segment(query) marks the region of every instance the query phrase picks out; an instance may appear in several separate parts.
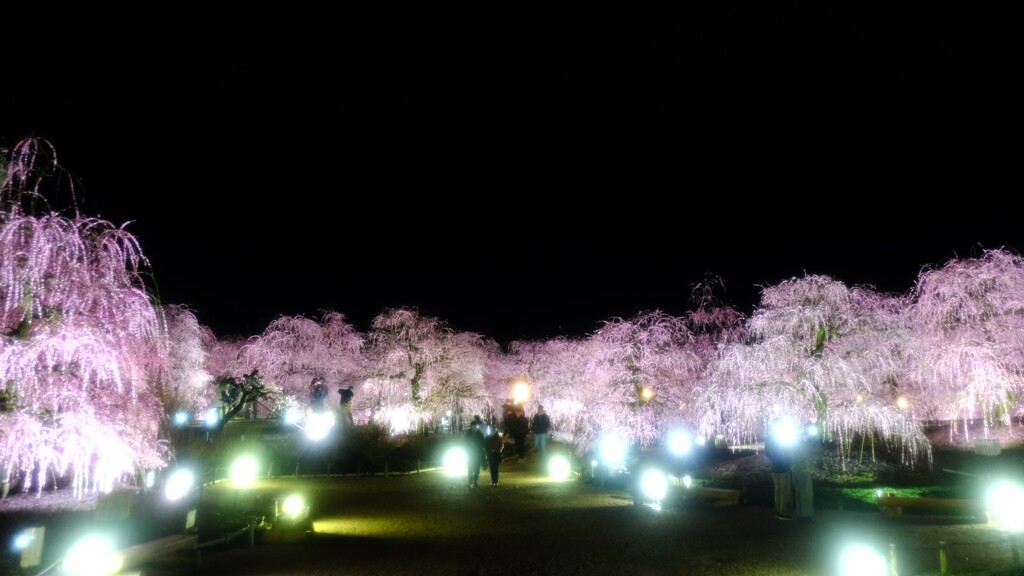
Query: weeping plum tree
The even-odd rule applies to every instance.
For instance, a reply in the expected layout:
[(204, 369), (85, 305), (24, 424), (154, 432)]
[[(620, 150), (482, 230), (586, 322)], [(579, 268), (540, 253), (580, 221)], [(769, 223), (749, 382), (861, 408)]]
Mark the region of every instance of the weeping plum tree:
[(143, 469), (165, 466), (170, 452), (159, 436), (159, 425), (165, 413), (151, 385), (166, 365), (167, 344), (158, 308), (152, 303), (142, 275), (149, 265), (134, 236), (108, 222), (79, 215), (76, 205), (69, 216), (50, 210), (43, 193), (47, 178), (63, 173), (49, 144), (39, 139), (23, 140), (0, 161), (4, 167), (0, 189), (0, 355), (0, 377), (6, 397), (0, 417), (0, 460), (7, 479), (41, 490), (48, 477), (68, 479), (76, 493), (108, 487), (110, 483)]
[(626, 436), (625, 440), (643, 448), (657, 443), (669, 428), (684, 425), (682, 411), (692, 399), (692, 385), (704, 366), (701, 358), (687, 347), (693, 338), (684, 319), (672, 316), (660, 311), (640, 313), (629, 320), (615, 319), (607, 322), (591, 337), (596, 355), (590, 363), (592, 372), (604, 372), (595, 379), (606, 382), (607, 392), (614, 400), (616, 428)]
[(483, 369), (486, 364), (488, 343), (478, 335), (467, 333), (458, 334), (436, 318), (428, 317), (411, 308), (399, 308), (386, 311), (374, 318), (370, 328), (368, 349), (369, 369), (361, 391), (373, 421), (393, 432), (425, 431), (427, 425), (436, 424), (451, 410), (459, 410), (459, 399), (483, 398)]
[(535, 413), (537, 404), (543, 405), (552, 422), (552, 438), (557, 438), (579, 448), (581, 452), (586, 451), (588, 438), (595, 435), (587, 424), (591, 421), (583, 416), (591, 401), (602, 402), (600, 395), (591, 396), (593, 389), (585, 379), (585, 371), (589, 360), (588, 343), (579, 339), (556, 338), (545, 341), (518, 341), (510, 343), (509, 352), (501, 364), (502, 368), (496, 375), (488, 373), (490, 393), (496, 399), (506, 399), (512, 397), (512, 386), (519, 381), (525, 381), (530, 387), (532, 404), (527, 407), (530, 414)]
[(204, 345), (210, 338), (209, 329), (199, 324), (193, 311), (181, 305), (168, 305), (163, 307), (163, 317), (169, 344), (166, 369), (159, 372), (154, 385), (154, 392), (160, 400), (166, 412), (172, 414), (180, 410), (194, 414), (203, 409), (213, 405), (213, 397), (211, 384), (213, 377), (206, 369), (208, 353)]
[(582, 455), (593, 450), (603, 432), (615, 430), (621, 404), (610, 392), (610, 370), (595, 365), (602, 344), (589, 338), (585, 339), (556, 338), (552, 340), (533, 342), (512, 342), (510, 352), (519, 364), (518, 374), (523, 374), (533, 389), (533, 397), (544, 405), (551, 419), (555, 437), (571, 445), (575, 453)]
[(988, 250), (979, 258), (951, 260), (939, 269), (923, 269), (912, 292), (913, 302), (907, 312), (911, 329), (906, 366), (906, 378), (917, 388), (912, 404), (919, 407), (919, 418), (950, 421), (950, 435), (956, 432), (956, 423), (979, 419), (986, 433), (991, 426), (1011, 424), (1011, 416), (1020, 415), (1024, 368), (1024, 258), (1004, 250)]
[[(235, 370), (241, 372), (259, 370), (265, 380), (272, 403), (269, 407), (273, 413), (282, 413), (290, 407), (310, 408), (309, 385), (314, 378), (322, 377), (335, 389), (344, 383), (357, 382), (365, 372), (364, 339), (340, 312), (324, 311), (319, 320), (298, 316), (283, 316), (276, 319), (258, 336), (250, 339), (240, 352)], [(362, 396), (357, 391), (356, 398)]]
[(723, 434), (737, 444), (763, 438), (768, 424), (776, 414), (817, 423), (824, 437), (834, 439), (844, 462), (849, 457), (854, 438), (881, 439), (899, 444), (906, 458), (932, 453), (919, 423), (899, 405), (899, 378), (907, 332), (900, 313), (906, 298), (879, 294), (867, 288), (850, 288), (826, 276), (811, 275), (788, 280), (764, 289), (761, 304), (749, 321), (750, 343), (724, 345), (707, 376), (700, 405), (706, 407), (700, 424), (704, 434)]

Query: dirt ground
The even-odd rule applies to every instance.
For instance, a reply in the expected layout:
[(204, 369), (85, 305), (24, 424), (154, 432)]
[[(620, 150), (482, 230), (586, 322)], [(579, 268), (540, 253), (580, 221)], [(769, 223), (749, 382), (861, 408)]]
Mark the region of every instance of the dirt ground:
[[(1015, 542), (994, 523), (956, 516), (911, 514), (888, 518), (875, 510), (840, 508), (840, 503), (819, 498), (814, 524), (776, 520), (760, 489), (751, 489), (737, 505), (719, 507), (680, 497), (659, 511), (647, 506), (635, 506), (629, 493), (616, 484), (604, 485), (579, 480), (553, 481), (539, 467), (534, 453), (526, 463), (503, 462), (498, 487), (491, 487), (485, 470), (479, 488), (468, 489), (465, 480), (434, 469), (408, 474), (268, 478), (245, 490), (225, 481), (206, 488), (203, 501), (240, 518), (264, 515), (289, 492), (303, 493), (310, 503), (311, 523), (292, 526), (279, 522), (255, 533), (251, 547), (246, 534), (187, 553), (169, 555), (145, 565), (140, 572), (156, 576), (176, 574), (219, 575), (486, 575), (523, 574), (594, 575), (834, 575), (842, 547), (861, 543), (896, 561), (899, 575), (910, 576), (940, 573), (940, 549), (944, 548), (949, 573), (1011, 571)], [(95, 500), (64, 501), (54, 492), (42, 496), (14, 495), (0, 503), (0, 530), (5, 537), (25, 522), (46, 521), (44, 499), (51, 498), (65, 529), (52, 535), (57, 541), (94, 522)], [(744, 468), (755, 477), (764, 463), (754, 454), (727, 462), (733, 474)], [(210, 542), (225, 534), (202, 534), (199, 541)], [(40, 574), (42, 566), (32, 571), (11, 570), (11, 574)]]

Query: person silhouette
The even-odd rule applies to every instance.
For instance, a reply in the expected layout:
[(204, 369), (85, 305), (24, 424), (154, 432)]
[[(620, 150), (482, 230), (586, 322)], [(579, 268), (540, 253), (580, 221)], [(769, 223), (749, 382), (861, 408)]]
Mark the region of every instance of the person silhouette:
[(486, 454), (485, 447), (485, 439), (481, 430), (482, 426), (482, 421), (480, 415), (475, 415), (472, 419), (470, 426), (464, 434), (464, 448), (466, 452), (466, 460), (468, 487), (472, 489), (477, 487), (480, 474)]
[(343, 423), (350, 426), (354, 424), (351, 403), (354, 396), (353, 386), (351, 385), (345, 388), (338, 388), (338, 394), (340, 395), (339, 404)]

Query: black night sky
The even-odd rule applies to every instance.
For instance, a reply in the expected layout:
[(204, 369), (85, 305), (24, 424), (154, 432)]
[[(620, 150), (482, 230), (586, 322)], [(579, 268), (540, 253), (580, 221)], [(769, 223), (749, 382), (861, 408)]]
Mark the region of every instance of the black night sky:
[(276, 316), (340, 311), (361, 331), (386, 307), (410, 306), (464, 330), (502, 341), (585, 335), (610, 319), (658, 309), (677, 315), (691, 309), (690, 288), (711, 272), (726, 281), (724, 300), (750, 313), (763, 286), (808, 273), (895, 292), (909, 290), (922, 267), (996, 248), (1024, 249), (1019, 213), (1022, 44), (1020, 6), (985, 3), (917, 10), (890, 7), (858, 10), (829, 3), (694, 3), (662, 14), (380, 14), (280, 11), (208, 19), (189, 14), (123, 14), (96, 26), (71, 17), (6, 21), (0, 147), (34, 136), (48, 140), (77, 182), (82, 213), (129, 226), (149, 260), (162, 302), (188, 305), (219, 336), (258, 334)]

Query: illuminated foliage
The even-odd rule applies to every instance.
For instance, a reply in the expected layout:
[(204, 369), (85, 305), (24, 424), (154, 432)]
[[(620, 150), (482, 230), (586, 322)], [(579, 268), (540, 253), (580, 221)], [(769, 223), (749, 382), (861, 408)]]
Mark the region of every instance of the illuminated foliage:
[(972, 419), (981, 419), (986, 427), (1009, 424), (1011, 416), (1020, 415), (1024, 367), (1024, 259), (1005, 250), (989, 250), (981, 258), (952, 260), (942, 267), (922, 270), (913, 292), (913, 303), (907, 312), (912, 332), (908, 346), (907, 379), (917, 387), (913, 404), (918, 407), (919, 418), (966, 422)]
[(849, 458), (855, 438), (873, 442), (875, 438), (900, 444), (908, 458), (921, 454), (930, 455), (930, 448), (919, 422), (897, 404), (899, 375), (902, 368), (902, 345), (908, 336), (900, 313), (907, 303), (902, 297), (883, 295), (865, 287), (850, 288), (828, 277), (811, 275), (788, 280), (764, 289), (761, 305), (749, 321), (751, 342), (744, 344), (729, 344), (721, 348), (718, 359), (712, 363), (699, 404), (707, 407), (700, 424), (705, 435), (724, 435), (736, 444), (763, 439), (769, 423), (775, 415), (816, 422), (824, 437), (834, 440), (842, 458)]
[[(372, 421), (393, 432), (421, 431), (426, 425), (437, 425), (449, 410), (460, 411), (459, 398), (468, 400), (485, 398), (483, 368), (487, 360), (485, 340), (474, 334), (458, 334), (438, 319), (424, 316), (409, 308), (399, 308), (386, 311), (374, 318), (370, 331), (367, 355), (369, 363), (368, 375), (363, 385), (363, 395)], [(467, 409), (477, 406), (471, 402)]]
[(76, 209), (70, 217), (49, 210), (42, 191), (47, 176), (63, 177), (51, 146), (38, 140), (26, 140), (0, 160), (5, 167), (0, 196), (0, 322), (0, 377), (9, 398), (0, 417), (0, 462), (12, 477), (40, 491), (47, 477), (67, 477), (77, 492), (109, 487), (112, 482), (135, 474), (139, 469), (163, 467), (170, 454), (159, 437), (159, 426), (165, 415), (153, 385), (167, 368), (168, 344), (160, 311), (151, 301), (142, 277), (149, 264), (132, 234), (105, 221), (80, 216)]
[[(309, 385), (315, 377), (323, 377), (337, 402), (337, 389), (343, 384), (349, 385), (359, 380), (365, 372), (363, 352), (364, 338), (346, 320), (343, 314), (335, 312), (324, 312), (319, 320), (298, 316), (283, 316), (276, 319), (258, 336), (251, 339), (242, 348), (234, 370), (247, 372), (258, 369), (263, 376), (272, 402), (267, 408), (275, 414), (292, 405), (310, 408)], [(360, 396), (357, 386), (356, 399)]]

